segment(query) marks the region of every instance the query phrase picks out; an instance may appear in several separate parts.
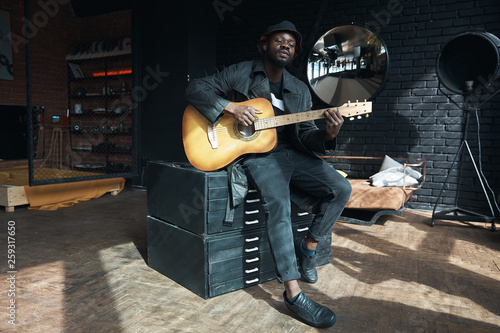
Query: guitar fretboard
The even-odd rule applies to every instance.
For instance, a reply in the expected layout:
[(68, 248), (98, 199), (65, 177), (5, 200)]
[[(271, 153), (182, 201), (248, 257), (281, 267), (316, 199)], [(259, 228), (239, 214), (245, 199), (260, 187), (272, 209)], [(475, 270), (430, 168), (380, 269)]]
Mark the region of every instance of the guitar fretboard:
[[(299, 113), (289, 114), (259, 119), (254, 124), (255, 130), (262, 130), (297, 123), (313, 120), (325, 118), (324, 113), (328, 108), (309, 111)], [(365, 102), (356, 102), (352, 104), (349, 102), (335, 109), (337, 109), (343, 117), (351, 117), (352, 120), (356, 116), (360, 117), (361, 114), (366, 114), (371, 112), (371, 102), (363, 101)]]
[(324, 112), (326, 109), (316, 110), (299, 113), (292, 114), (288, 114), (266, 118), (258, 119), (254, 124), (256, 130), (261, 130), (283, 126), (291, 124), (297, 123), (324, 118)]

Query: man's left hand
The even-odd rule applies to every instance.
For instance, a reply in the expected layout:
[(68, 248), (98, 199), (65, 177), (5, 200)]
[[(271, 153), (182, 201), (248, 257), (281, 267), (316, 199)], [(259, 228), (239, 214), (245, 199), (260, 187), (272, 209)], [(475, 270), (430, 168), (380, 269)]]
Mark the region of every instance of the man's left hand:
[(326, 121), (325, 122), (326, 126), (326, 130), (325, 141), (328, 141), (334, 139), (338, 134), (340, 130), (340, 129), (344, 122), (344, 118), (343, 118), (338, 110), (334, 109), (327, 109), (325, 112)]

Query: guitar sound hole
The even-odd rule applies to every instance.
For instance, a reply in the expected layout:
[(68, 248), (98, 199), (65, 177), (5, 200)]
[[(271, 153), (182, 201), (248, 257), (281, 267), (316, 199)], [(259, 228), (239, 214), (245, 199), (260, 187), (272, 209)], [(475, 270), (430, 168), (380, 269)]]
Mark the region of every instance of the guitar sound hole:
[(250, 126), (246, 126), (239, 124), (238, 125), (238, 132), (243, 138), (252, 136), (255, 132), (255, 129), (253, 124)]

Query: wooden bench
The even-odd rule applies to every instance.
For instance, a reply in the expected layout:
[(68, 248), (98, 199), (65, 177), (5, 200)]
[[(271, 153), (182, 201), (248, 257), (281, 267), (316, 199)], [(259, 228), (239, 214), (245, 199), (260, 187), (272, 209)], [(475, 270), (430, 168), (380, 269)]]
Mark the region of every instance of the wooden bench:
[[(378, 187), (370, 185), (368, 177), (358, 178), (353, 178), (347, 177), (352, 187), (352, 192), (351, 197), (344, 210), (339, 220), (362, 225), (373, 225), (380, 217), (388, 215), (401, 215), (407, 202), (411, 199), (413, 192), (421, 188), (425, 181), (425, 173), (426, 161), (423, 159), (408, 159), (394, 158), (394, 160), (402, 161), (405, 176), (408, 167), (417, 168), (422, 168), (422, 178), (417, 186), (407, 186), (404, 182), (403, 186)], [(337, 170), (341, 170), (342, 166), (348, 160), (354, 160), (358, 164), (362, 163), (383, 161), (384, 157), (340, 156), (322, 156), (322, 158), (333, 165)], [(375, 173), (379, 170), (372, 169), (364, 172), (368, 172)], [(334, 163), (336, 159), (342, 163)], [(352, 173), (363, 173), (358, 171)]]

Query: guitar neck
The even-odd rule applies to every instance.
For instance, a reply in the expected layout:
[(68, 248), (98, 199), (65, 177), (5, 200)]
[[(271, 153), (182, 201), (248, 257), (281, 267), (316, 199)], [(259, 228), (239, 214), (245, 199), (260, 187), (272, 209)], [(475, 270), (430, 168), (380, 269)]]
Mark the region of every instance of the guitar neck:
[(320, 119), (325, 118), (324, 113), (327, 109), (322, 109), (292, 114), (288, 114), (266, 118), (258, 119), (254, 124), (256, 130), (261, 130), (283, 126), (307, 121)]

